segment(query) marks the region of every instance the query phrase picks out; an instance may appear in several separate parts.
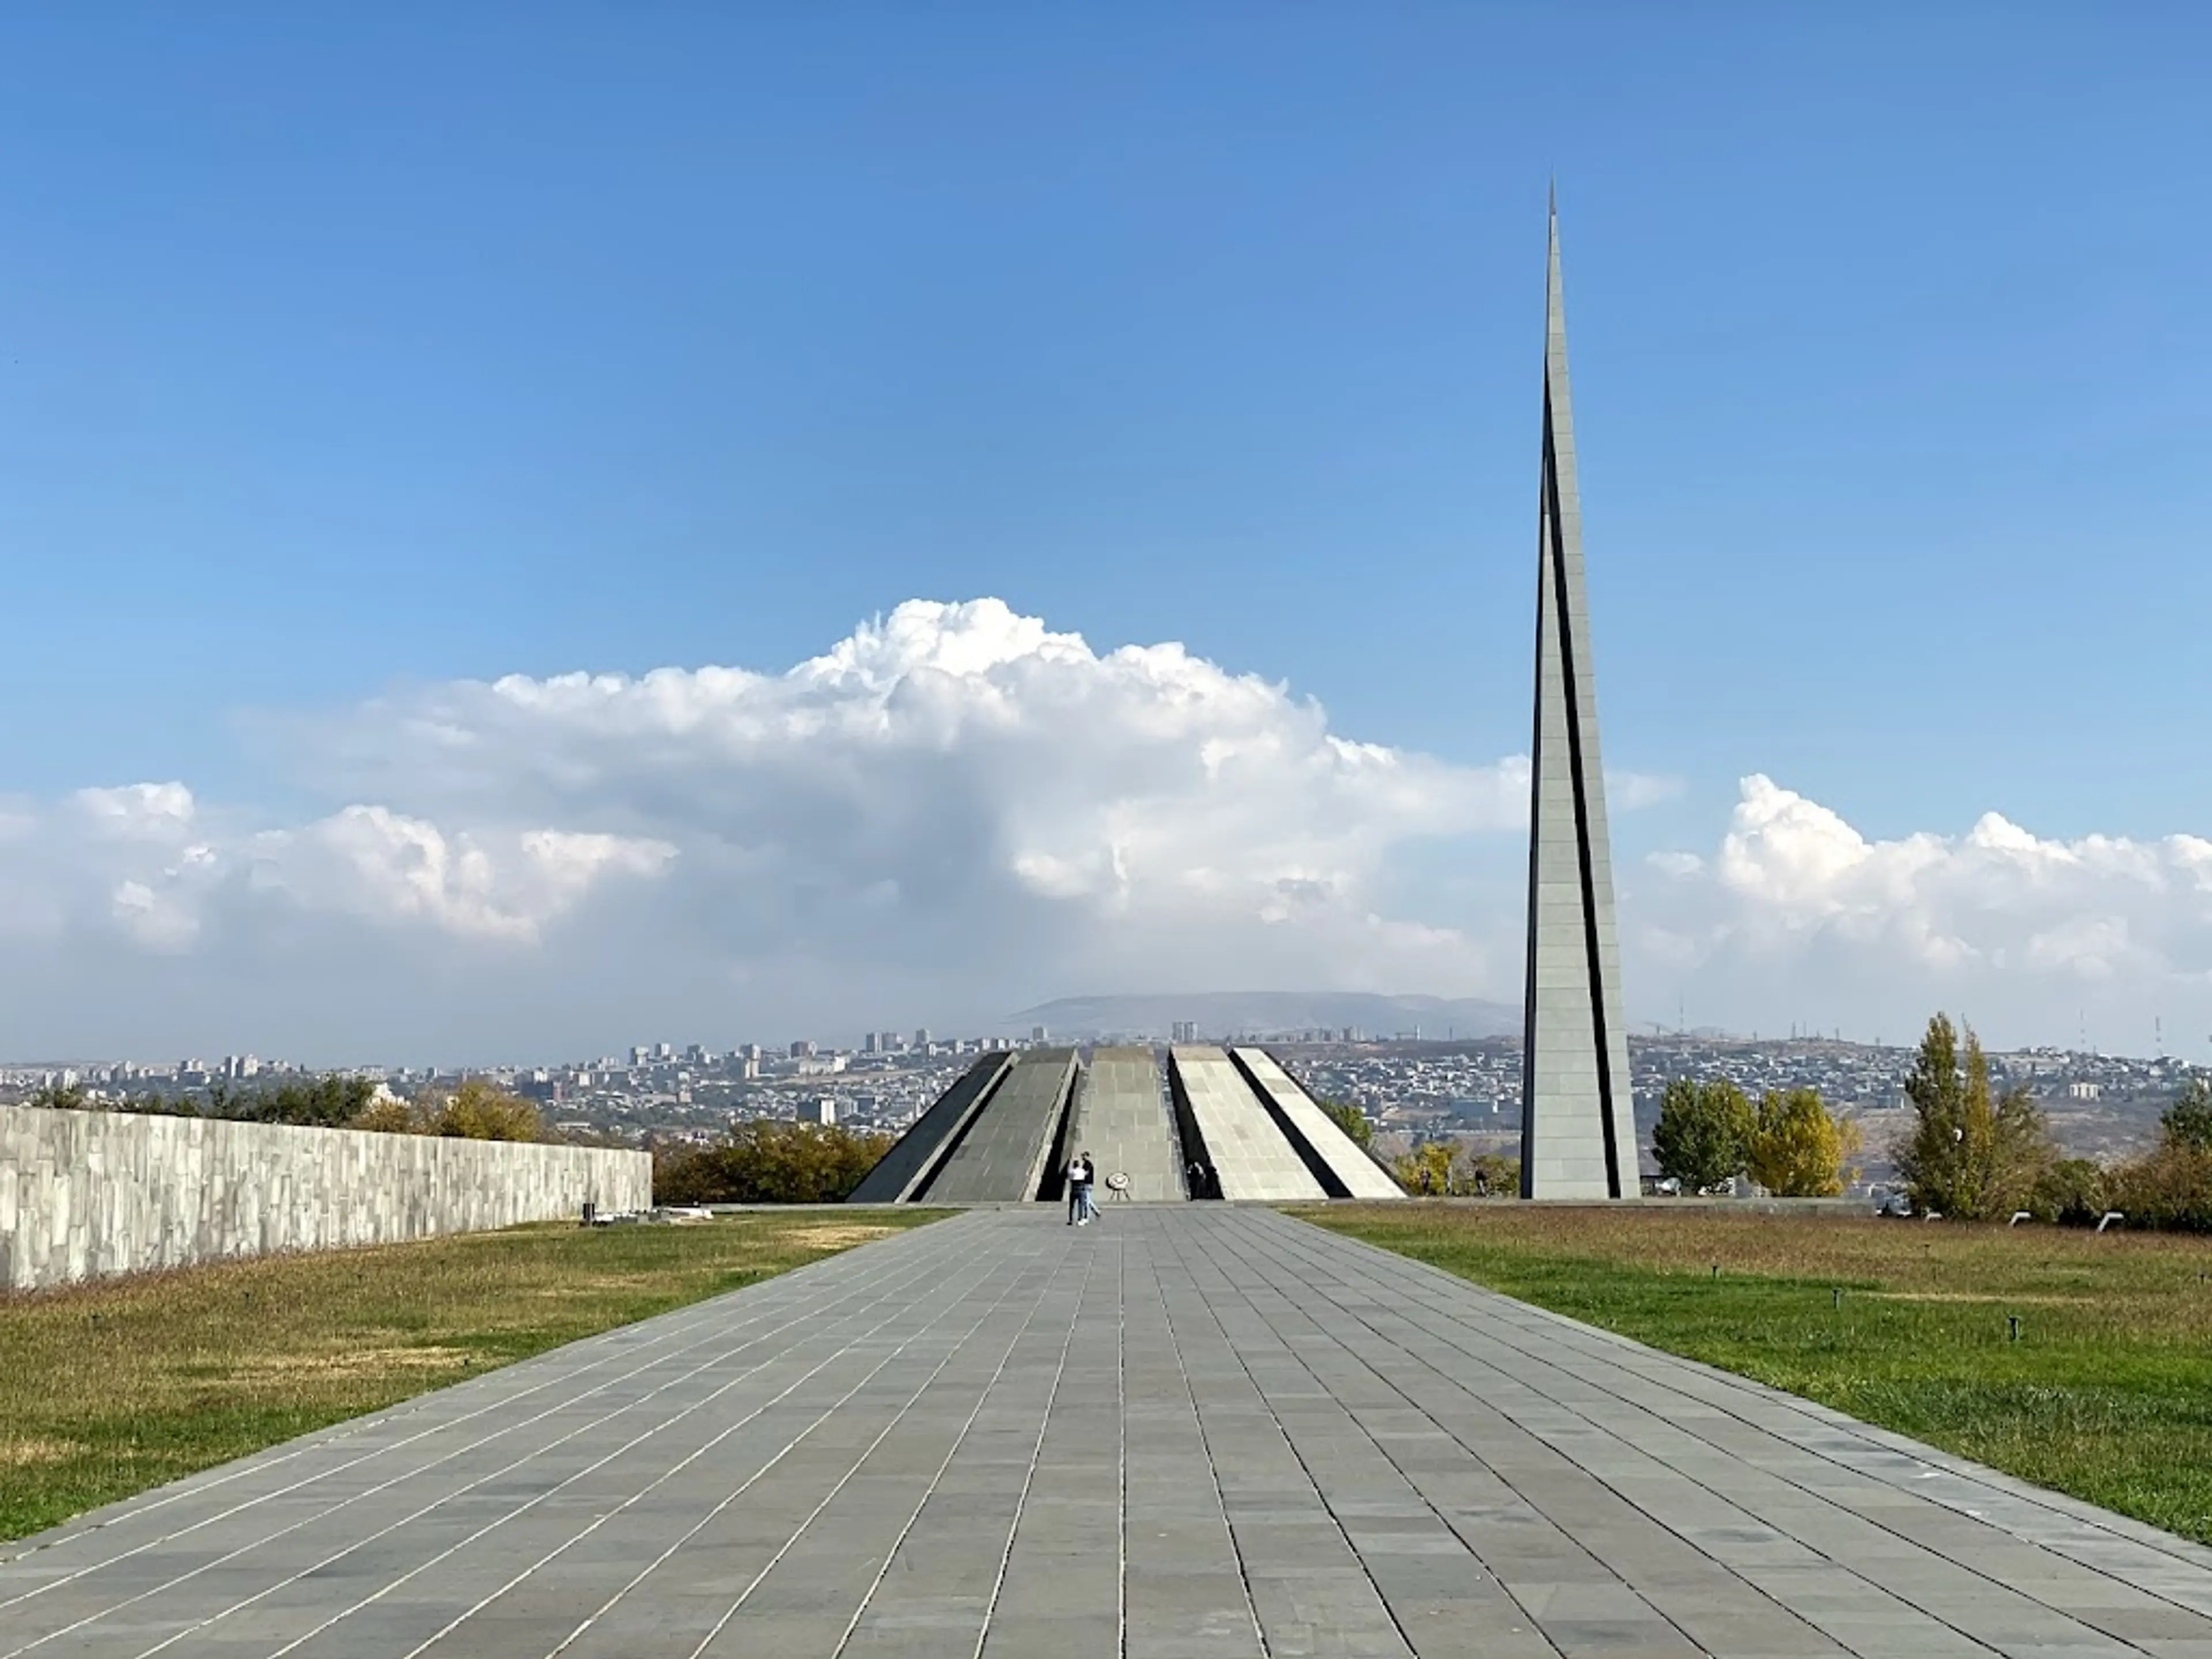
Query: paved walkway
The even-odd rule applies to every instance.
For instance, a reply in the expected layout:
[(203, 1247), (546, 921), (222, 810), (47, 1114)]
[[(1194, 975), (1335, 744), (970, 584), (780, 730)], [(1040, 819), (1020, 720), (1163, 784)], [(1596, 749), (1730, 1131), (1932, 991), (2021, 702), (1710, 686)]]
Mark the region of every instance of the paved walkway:
[(147, 1495), (1, 1554), (0, 1655), (502, 1659), (857, 1656), (1194, 1659), (1267, 1655), (1880, 1656), (1989, 1655), (2212, 1659), (2212, 1553), (1934, 1454), (1824, 1410), (1573, 1324), (1262, 1210), (1109, 1206), (1098, 1226), (1069, 1231), (1052, 1211), (973, 1212), (532, 1361)]

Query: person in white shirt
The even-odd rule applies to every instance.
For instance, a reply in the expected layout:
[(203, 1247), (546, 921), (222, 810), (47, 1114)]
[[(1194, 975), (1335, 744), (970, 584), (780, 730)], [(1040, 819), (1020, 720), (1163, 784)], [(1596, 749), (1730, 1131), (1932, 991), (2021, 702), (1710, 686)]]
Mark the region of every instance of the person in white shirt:
[(1067, 1224), (1083, 1224), (1089, 1219), (1091, 1184), (1093, 1173), (1087, 1152), (1079, 1152), (1067, 1166), (1066, 1178), (1068, 1205)]

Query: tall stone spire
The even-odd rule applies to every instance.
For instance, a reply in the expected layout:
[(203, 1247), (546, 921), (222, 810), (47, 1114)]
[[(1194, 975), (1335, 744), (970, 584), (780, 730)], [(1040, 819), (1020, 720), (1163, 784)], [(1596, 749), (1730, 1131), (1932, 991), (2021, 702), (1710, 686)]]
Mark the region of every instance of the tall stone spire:
[(1522, 1192), (1524, 1198), (1633, 1198), (1640, 1190), (1626, 1028), (1622, 1016), (1613, 882), (1595, 693), (1569, 387), (1556, 201), (1550, 213), (1547, 337), (1543, 392), (1542, 462), (1524, 1046)]

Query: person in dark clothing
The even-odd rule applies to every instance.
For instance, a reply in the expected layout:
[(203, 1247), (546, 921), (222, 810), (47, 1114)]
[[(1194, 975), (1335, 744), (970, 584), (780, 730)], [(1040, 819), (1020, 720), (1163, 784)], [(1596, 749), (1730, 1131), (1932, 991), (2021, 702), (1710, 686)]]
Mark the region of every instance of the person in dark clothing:
[(1080, 1224), (1087, 1219), (1090, 1205), (1090, 1189), (1093, 1171), (1087, 1152), (1079, 1152), (1067, 1166), (1066, 1178), (1068, 1206), (1067, 1224)]

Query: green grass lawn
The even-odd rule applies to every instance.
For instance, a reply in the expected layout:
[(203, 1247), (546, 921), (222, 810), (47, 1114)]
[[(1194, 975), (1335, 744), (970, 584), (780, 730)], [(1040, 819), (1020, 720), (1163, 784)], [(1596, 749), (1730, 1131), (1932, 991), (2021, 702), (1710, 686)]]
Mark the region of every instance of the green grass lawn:
[(1514, 1205), (1449, 1208), (1417, 1205), (1300, 1211), (1307, 1219), (1434, 1264), (1486, 1286), (1676, 1353), (1725, 1368), (2204, 1542), (2212, 1542), (2212, 1242), (2177, 1237), (1733, 1214), (1707, 1211), (1557, 1209)]
[(229, 1262), (0, 1299), (0, 1539), (21, 1536), (122, 1497), (568, 1342), (760, 1280), (942, 1212), (903, 1209), (744, 1214), (693, 1225), (581, 1229), (566, 1223), (337, 1253)]

